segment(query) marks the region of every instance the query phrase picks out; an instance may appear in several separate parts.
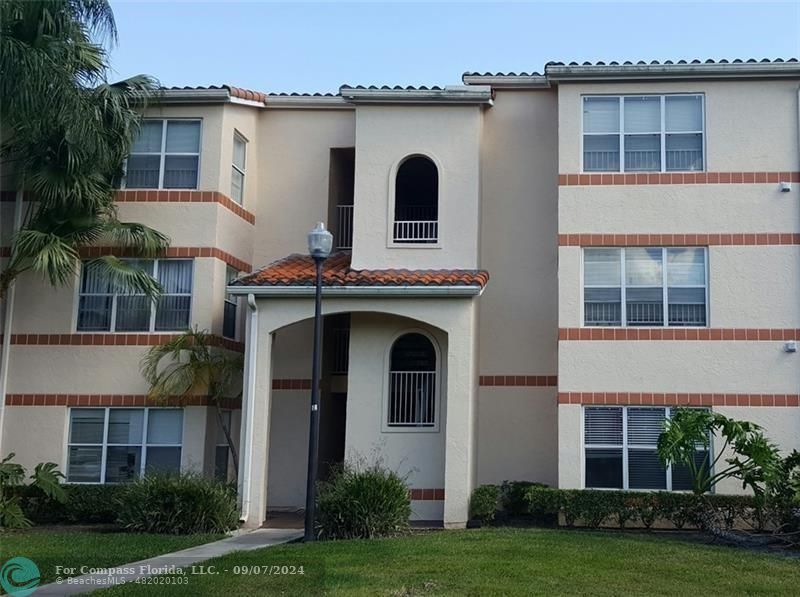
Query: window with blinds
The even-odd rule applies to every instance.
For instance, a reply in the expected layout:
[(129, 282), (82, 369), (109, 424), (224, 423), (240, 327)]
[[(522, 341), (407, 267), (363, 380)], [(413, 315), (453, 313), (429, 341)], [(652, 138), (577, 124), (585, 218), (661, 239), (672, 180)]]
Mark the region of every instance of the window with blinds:
[(240, 205), (243, 203), (244, 195), (245, 172), (246, 162), (246, 148), (247, 142), (238, 132), (234, 132), (233, 155), (231, 177), (231, 198)]
[(707, 325), (707, 292), (706, 249), (701, 247), (674, 247), (666, 248), (644, 247), (624, 248), (584, 248), (583, 256), (584, 326), (659, 326), (682, 327)]
[(675, 94), (669, 95), (617, 96), (583, 96), (583, 172), (676, 172), (704, 170), (704, 99), (702, 95)]
[(133, 332), (172, 331), (183, 330), (189, 328), (192, 290), (193, 267), (190, 259), (161, 259), (157, 260), (127, 260), (130, 264), (145, 271), (159, 281), (163, 290), (156, 302), (142, 294), (127, 294), (117, 292), (112, 284), (97, 266), (87, 263), (82, 269), (77, 326), (77, 331)]
[(132, 147), (126, 163), (124, 183), (125, 188), (134, 189), (196, 189), (198, 185), (201, 122), (197, 120), (160, 120), (148, 119), (143, 121), (139, 134)]
[[(681, 466), (664, 467), (658, 458), (657, 449), (658, 439), (663, 429), (665, 420), (670, 416), (670, 409), (665, 407), (608, 407), (584, 407), (584, 432), (585, 488), (653, 490), (691, 490), (692, 484), (688, 468)], [(697, 463), (708, 461), (708, 451), (702, 446), (697, 446)]]
[(132, 481), (148, 472), (179, 472), (181, 464), (183, 425), (183, 409), (151, 408), (72, 408), (70, 412), (70, 420), (66, 480), (70, 483), (116, 483)]

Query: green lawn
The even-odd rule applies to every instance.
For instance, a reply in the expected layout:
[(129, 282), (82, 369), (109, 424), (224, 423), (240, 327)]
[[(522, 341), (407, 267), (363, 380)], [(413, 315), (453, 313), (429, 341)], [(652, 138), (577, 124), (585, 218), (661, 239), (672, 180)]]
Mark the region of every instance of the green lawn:
[[(203, 563), (215, 567), (215, 574), (190, 574), (183, 585), (136, 586), (130, 585), (113, 588), (102, 595), (320, 595), (526, 595), (535, 594), (644, 595), (797, 595), (800, 587), (800, 559), (647, 535), (536, 529), (489, 529), (469, 531), (434, 532), (387, 540), (324, 542), (308, 545), (294, 544), (226, 556)], [(235, 573), (234, 566), (270, 566), (303, 566), (305, 574), (277, 576)]]
[(13, 557), (24, 556), (35, 562), (40, 570), (43, 584), (53, 581), (56, 576), (56, 566), (75, 567), (87, 566), (94, 567), (105, 567), (127, 563), (219, 539), (219, 535), (174, 536), (112, 532), (97, 532), (75, 531), (66, 526), (51, 529), (41, 527), (19, 531), (0, 532), (0, 564)]

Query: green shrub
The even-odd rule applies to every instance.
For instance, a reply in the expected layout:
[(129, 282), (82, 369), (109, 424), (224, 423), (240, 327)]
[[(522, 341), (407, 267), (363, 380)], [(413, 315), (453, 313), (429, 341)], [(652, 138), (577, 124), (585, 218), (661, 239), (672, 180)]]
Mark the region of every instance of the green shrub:
[(64, 518), (66, 522), (79, 524), (108, 523), (116, 522), (121, 500), (128, 486), (123, 484), (110, 484), (106, 485), (66, 485), (67, 501), (64, 508)]
[(170, 534), (224, 533), (238, 527), (238, 518), (235, 494), (229, 486), (197, 474), (190, 473), (181, 475), (150, 474), (122, 487), (119, 502), (118, 523), (128, 531)]
[(470, 518), (478, 520), (484, 523), (490, 523), (495, 519), (500, 495), (500, 489), (495, 485), (487, 484), (480, 486), (473, 490), (470, 502)]
[(517, 516), (524, 515), (529, 513), (528, 504), (528, 493), (531, 488), (547, 488), (547, 484), (525, 481), (505, 481), (500, 485), (501, 505), (504, 511), (513, 516)]
[(387, 537), (399, 535), (408, 531), (411, 512), (409, 489), (404, 478), (378, 464), (366, 466), (351, 464), (346, 464), (333, 472), (329, 481), (320, 484), (317, 495), (317, 532), (322, 539), (341, 539)]

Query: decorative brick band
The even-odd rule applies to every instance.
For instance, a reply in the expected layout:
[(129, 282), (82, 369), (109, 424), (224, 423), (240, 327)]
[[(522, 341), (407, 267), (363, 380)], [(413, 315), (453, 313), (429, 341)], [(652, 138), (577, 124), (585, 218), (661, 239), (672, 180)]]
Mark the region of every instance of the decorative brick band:
[[(215, 258), (220, 260), (240, 271), (248, 273), (252, 271), (252, 265), (220, 249), (213, 247), (169, 247), (163, 254), (164, 257), (171, 258)], [(85, 247), (80, 250), (80, 254), (82, 258), (95, 258), (110, 254), (122, 257), (134, 255), (129, 251), (121, 250), (117, 247), (99, 246)]]
[[(12, 334), (10, 342), (14, 345), (46, 345), (50, 346), (59, 345), (84, 346), (156, 346), (175, 338), (179, 334), (137, 333), (78, 333), (74, 334)], [(218, 336), (211, 336), (213, 345), (237, 352), (244, 352), (244, 343)], [(0, 341), (4, 337), (0, 334)]]
[(540, 375), (535, 376), (527, 375), (483, 375), (479, 377), (479, 385), (486, 387), (500, 386), (511, 387), (553, 387), (557, 386), (557, 376), (553, 375), (546, 376)]
[(311, 390), (311, 379), (272, 379), (272, 390)]
[(636, 327), (618, 328), (586, 327), (582, 328), (559, 328), (559, 340), (574, 341), (598, 340), (602, 341), (621, 340), (634, 340), (638, 341), (649, 340), (710, 341), (779, 341), (800, 340), (800, 329), (713, 328), (640, 328)]
[(717, 245), (728, 246), (773, 245), (800, 245), (800, 233), (710, 233), (678, 234), (559, 234), (558, 242), (560, 246), (578, 246), (587, 247), (600, 246), (604, 247), (625, 246), (713, 246)]
[(790, 182), (800, 182), (800, 172), (705, 172), (683, 173), (611, 173), (589, 174), (559, 174), (558, 180), (559, 186), (597, 186), (620, 185), (685, 184), (756, 184)]
[[(206, 396), (193, 396), (182, 398), (176, 397), (163, 401), (155, 402), (144, 395), (102, 394), (6, 394), (6, 406), (33, 406), (108, 407), (181, 406), (209, 406), (212, 404)], [(241, 408), (241, 400), (231, 398), (221, 401), (221, 407), (233, 409)]]
[(559, 392), (557, 401), (562, 404), (626, 405), (690, 406), (735, 406), (764, 407), (800, 407), (800, 394), (739, 394), (717, 393), (645, 393), (623, 392)]
[(251, 224), (255, 224), (255, 215), (222, 193), (215, 191), (175, 190), (121, 190), (116, 193), (116, 202), (160, 202), (201, 203), (218, 203), (246, 221)]
[(410, 491), (411, 500), (418, 501), (443, 501), (445, 498), (444, 488), (436, 488), (432, 489), (428, 488), (412, 488)]

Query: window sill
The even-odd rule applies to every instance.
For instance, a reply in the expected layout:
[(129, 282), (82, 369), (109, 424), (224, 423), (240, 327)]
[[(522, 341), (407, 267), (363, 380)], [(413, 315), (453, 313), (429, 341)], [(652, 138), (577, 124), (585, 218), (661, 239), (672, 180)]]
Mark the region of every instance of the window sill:
[(430, 434), (439, 432), (439, 428), (438, 424), (432, 427), (400, 427), (390, 426), (383, 424), (381, 430), (382, 433), (425, 433)]
[(387, 242), (387, 248), (394, 249), (442, 249), (442, 244), (438, 241), (434, 243), (430, 243), (416, 242), (412, 243), (410, 242), (406, 243), (393, 241)]

